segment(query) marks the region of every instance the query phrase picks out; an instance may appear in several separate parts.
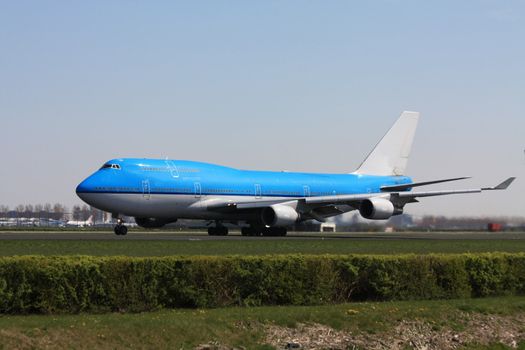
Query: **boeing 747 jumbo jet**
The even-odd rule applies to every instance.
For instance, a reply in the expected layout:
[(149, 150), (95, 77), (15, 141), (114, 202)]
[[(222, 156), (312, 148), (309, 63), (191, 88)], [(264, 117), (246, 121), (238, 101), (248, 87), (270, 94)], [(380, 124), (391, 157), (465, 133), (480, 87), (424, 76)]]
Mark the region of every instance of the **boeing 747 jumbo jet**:
[(347, 174), (331, 174), (255, 171), (241, 170), (223, 166), (185, 160), (135, 159), (131, 158), (111, 160), (77, 186), (76, 192), (81, 199), (93, 207), (112, 213), (117, 222), (114, 231), (117, 235), (126, 235), (127, 229), (120, 215), (133, 216), (139, 226), (146, 228), (157, 228), (181, 219), (205, 219), (216, 223), (207, 230), (210, 235), (228, 235), (228, 230), (223, 223), (246, 224), (241, 231), (243, 235), (285, 236), (287, 232), (286, 228), (299, 222), (312, 219), (322, 222), (327, 218), (357, 209), (363, 218), (375, 220), (385, 220), (402, 213), (406, 204), (418, 202), (417, 198), (455, 194), (476, 193), (488, 190), (505, 190), (515, 178), (511, 177), (494, 187), (459, 190), (431, 191), (411, 191), (415, 187), (465, 179), (464, 177), (414, 183), (410, 177), (404, 175), (420, 113), (405, 111), (355, 172)]

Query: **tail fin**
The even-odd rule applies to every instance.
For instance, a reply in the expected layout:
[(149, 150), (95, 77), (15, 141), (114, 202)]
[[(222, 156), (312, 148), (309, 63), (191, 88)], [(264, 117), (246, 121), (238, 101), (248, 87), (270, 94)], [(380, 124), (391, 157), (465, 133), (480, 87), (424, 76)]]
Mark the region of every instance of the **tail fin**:
[(404, 175), (411, 149), (419, 117), (419, 112), (404, 111), (399, 118), (354, 173), (358, 174), (379, 175), (389, 176), (392, 175)]

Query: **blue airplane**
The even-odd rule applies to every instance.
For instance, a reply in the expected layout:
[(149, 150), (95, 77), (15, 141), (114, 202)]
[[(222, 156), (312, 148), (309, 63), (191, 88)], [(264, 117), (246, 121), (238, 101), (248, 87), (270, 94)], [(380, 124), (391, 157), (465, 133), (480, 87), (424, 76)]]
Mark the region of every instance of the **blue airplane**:
[(234, 168), (199, 162), (182, 160), (140, 159), (129, 158), (109, 160), (97, 171), (78, 185), (75, 192), (86, 203), (101, 210), (112, 213), (117, 222), (113, 232), (118, 235), (126, 235), (127, 229), (122, 219), (122, 215), (135, 217), (136, 223), (143, 228), (157, 228), (181, 219), (202, 219), (216, 222), (208, 230), (209, 235), (228, 235), (228, 230), (223, 223), (246, 224), (241, 230), (243, 235), (285, 236), (287, 232), (287, 227), (306, 220), (315, 220), (323, 222), (328, 218), (357, 209), (363, 218), (375, 220), (385, 220), (402, 213), (406, 204), (418, 202), (417, 198), (424, 197), (481, 192), (487, 190), (505, 190), (515, 178), (509, 178), (497, 186), (484, 188), (422, 192), (411, 191), (415, 187), (465, 179), (466, 177), (420, 182), (413, 182), (410, 177), (404, 175), (420, 113), (405, 111), (367, 157), (355, 172), (347, 174), (328, 174), (239, 170)]

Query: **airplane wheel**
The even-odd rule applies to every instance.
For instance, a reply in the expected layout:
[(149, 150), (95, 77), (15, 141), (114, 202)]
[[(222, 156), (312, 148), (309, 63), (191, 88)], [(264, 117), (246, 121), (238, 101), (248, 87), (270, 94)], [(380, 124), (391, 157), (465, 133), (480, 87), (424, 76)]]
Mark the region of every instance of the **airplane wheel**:
[(126, 235), (128, 231), (127, 227), (123, 225), (121, 225), (120, 234), (122, 235)]
[(276, 229), (272, 227), (268, 227), (267, 229), (266, 227), (262, 233), (262, 235), (266, 237), (270, 237), (277, 236), (277, 231)]
[(114, 227), (114, 233), (117, 235), (126, 235), (128, 230), (126, 226), (122, 225), (119, 224)]
[(223, 226), (218, 226), (220, 227), (209, 227), (208, 230), (208, 234), (211, 236), (224, 236), (228, 235), (228, 228)]
[(241, 232), (242, 236), (260, 236), (261, 234), (261, 230), (253, 227), (245, 227), (241, 229)]

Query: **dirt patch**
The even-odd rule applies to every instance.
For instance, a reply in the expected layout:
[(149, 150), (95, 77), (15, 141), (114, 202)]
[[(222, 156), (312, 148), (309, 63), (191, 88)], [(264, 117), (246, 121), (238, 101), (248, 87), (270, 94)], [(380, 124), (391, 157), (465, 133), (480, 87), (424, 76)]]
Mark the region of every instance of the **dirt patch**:
[(339, 331), (324, 325), (316, 324), (298, 324), (296, 328), (290, 328), (271, 325), (265, 327), (266, 334), (265, 342), (279, 349), (289, 348), (310, 349), (368, 349), (379, 350), (388, 349), (399, 350), (409, 348), (421, 350), (457, 349), (467, 344), (480, 344), (501, 343), (516, 349), (519, 342), (525, 340), (525, 314), (509, 316), (500, 316), (463, 313), (459, 315), (462, 331), (456, 331), (446, 326), (441, 327), (422, 320), (402, 321), (386, 332), (375, 334), (359, 334), (346, 331)]
[(218, 342), (217, 341), (213, 341), (205, 344), (201, 344), (195, 347), (194, 350), (238, 350), (235, 348), (233, 348), (222, 345)]
[(56, 332), (58, 331), (50, 332), (46, 332), (40, 329), (29, 330), (30, 335), (20, 330), (6, 330), (4, 329), (0, 330), (0, 338), (2, 342), (0, 345), (10, 349), (48, 349), (65, 348), (64, 340), (69, 339), (76, 335), (66, 331)]

